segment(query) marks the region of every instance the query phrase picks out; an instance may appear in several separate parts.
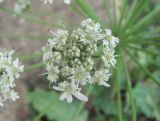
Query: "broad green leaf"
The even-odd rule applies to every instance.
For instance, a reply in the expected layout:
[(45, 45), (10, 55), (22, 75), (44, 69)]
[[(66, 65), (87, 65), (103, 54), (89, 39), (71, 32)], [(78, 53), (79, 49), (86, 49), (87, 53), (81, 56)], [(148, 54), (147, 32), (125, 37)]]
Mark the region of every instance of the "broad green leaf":
[(152, 106), (150, 105), (148, 101), (149, 96), (150, 92), (151, 94), (153, 90), (151, 89), (152, 88), (142, 83), (138, 83), (135, 88), (134, 87), (133, 94), (134, 94), (137, 108), (137, 110), (139, 113), (143, 113), (148, 117), (153, 117), (153, 110), (154, 110)]
[(44, 63), (42, 61), (41, 63), (37, 63), (32, 65), (27, 66), (24, 70), (25, 71), (31, 71), (32, 69), (40, 67), (44, 65)]
[(116, 105), (116, 101), (115, 103), (114, 99), (109, 98), (111, 97), (111, 89), (107, 89), (100, 87), (96, 87), (96, 92), (95, 90), (92, 94), (94, 98), (93, 100), (93, 104), (97, 111), (103, 110), (106, 114), (112, 115), (116, 116), (118, 113), (117, 109), (118, 109)]
[(124, 17), (126, 13), (127, 6), (128, 0), (122, 0), (122, 8), (120, 13), (120, 17), (118, 23), (118, 34), (121, 30), (121, 29), (124, 19)]
[[(34, 91), (30, 93), (29, 92), (29, 97), (30, 101), (35, 109), (39, 112), (41, 112), (46, 108), (49, 103), (51, 103), (53, 104), (48, 107), (49, 109), (43, 114), (46, 115), (50, 120), (63, 121), (71, 121), (71, 119), (73, 116), (73, 115), (77, 108), (79, 103), (82, 103), (80, 102), (72, 103), (68, 104), (68, 103), (64, 101), (60, 101), (59, 98), (59, 94), (53, 91), (43, 91), (38, 89)], [(78, 116), (76, 121), (87, 121), (87, 113), (84, 109)]]
[(139, 13), (140, 15), (142, 11), (148, 1), (149, 0), (141, 0), (137, 1), (135, 0), (136, 3), (132, 4), (135, 5), (132, 7), (134, 7), (132, 12), (133, 13), (129, 14), (129, 16), (125, 25), (124, 29), (122, 30), (124, 30), (130, 27), (135, 21), (139, 15)]

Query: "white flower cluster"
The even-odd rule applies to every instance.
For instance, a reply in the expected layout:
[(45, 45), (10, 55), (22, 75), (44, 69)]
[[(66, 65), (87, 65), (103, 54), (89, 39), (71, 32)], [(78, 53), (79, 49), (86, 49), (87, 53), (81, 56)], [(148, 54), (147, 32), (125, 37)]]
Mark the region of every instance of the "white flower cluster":
[[(45, 3), (43, 4), (53, 4), (54, 0), (41, 0)], [(71, 2), (71, 0), (64, 0), (64, 3), (69, 5)]]
[(42, 48), (44, 53), (43, 58), (44, 63), (46, 64), (46, 68), (48, 76), (47, 78), (50, 82), (54, 84), (53, 89), (63, 92), (59, 99), (62, 100), (67, 99), (68, 104), (73, 101), (72, 95), (82, 101), (86, 101), (89, 99), (81, 93), (81, 87), (87, 84), (87, 83), (92, 84), (104, 85), (104, 86), (108, 87), (110, 86), (107, 82), (111, 74), (109, 72), (111, 66), (115, 66), (116, 62), (114, 53), (115, 53), (114, 49), (117, 45), (119, 43), (119, 39), (113, 36), (110, 30), (107, 29), (103, 31), (101, 28), (99, 23), (95, 23), (91, 18), (82, 21), (81, 25), (78, 29), (71, 32), (64, 30), (59, 30), (56, 32), (51, 31), (54, 37), (49, 39), (47, 45)]
[(20, 76), (20, 74), (19, 73), (23, 71), (23, 66), (19, 64), (19, 60), (17, 59), (13, 59), (12, 54), (13, 56), (14, 50), (9, 50), (11, 51), (5, 50), (0, 50), (0, 106), (2, 107), (6, 101), (10, 101), (10, 100), (14, 101), (18, 98), (20, 97), (18, 96), (17, 92), (15, 92), (13, 88), (16, 86), (15, 83), (15, 79), (19, 78)]
[(30, 4), (30, 0), (20, 0), (15, 4), (14, 9), (14, 11), (18, 14), (20, 14), (28, 8), (31, 3)]

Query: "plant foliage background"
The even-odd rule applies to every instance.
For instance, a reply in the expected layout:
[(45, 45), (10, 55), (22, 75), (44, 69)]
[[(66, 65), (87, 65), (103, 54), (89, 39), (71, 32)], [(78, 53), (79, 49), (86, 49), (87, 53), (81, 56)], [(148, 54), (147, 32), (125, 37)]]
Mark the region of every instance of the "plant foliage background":
[[(21, 49), (25, 48), (29, 48), (32, 44), (39, 47), (38, 51), (35, 51), (26, 55), (22, 54), (25, 52), (20, 53), (20, 58), (29, 65), (26, 67), (26, 72), (32, 72), (37, 69), (40, 76), (43, 66), (40, 62), (42, 57), (41, 46), (42, 44), (38, 45), (39, 41), (44, 41), (41, 43), (46, 43), (48, 36), (50, 36), (47, 32), (47, 28), (55, 30), (62, 27), (62, 19), (65, 26), (72, 30), (80, 21), (73, 21), (72, 16), (82, 19), (89, 17), (100, 23), (103, 28), (112, 28), (113, 34), (119, 37), (120, 42), (115, 54), (118, 54), (116, 67), (113, 71), (112, 75), (109, 81), (112, 87), (108, 88), (95, 86), (86, 88), (85, 91), (89, 97), (89, 101), (85, 104), (76, 100), (74, 103), (68, 104), (68, 103), (59, 101), (59, 96), (57, 92), (48, 87), (48, 82), (45, 76), (41, 76), (35, 77), (35, 73), (30, 77), (26, 75), (26, 79), (30, 80), (27, 89), (27, 95), (29, 102), (28, 107), (31, 111), (24, 120), (29, 121), (107, 121), (160, 121), (160, 0), (100, 0), (101, 7), (97, 10), (94, 0), (73, 0), (70, 6), (61, 5), (70, 12), (70, 16), (64, 16), (60, 14), (57, 14), (55, 9), (48, 9), (50, 6), (54, 7), (57, 5), (47, 5), (45, 11), (43, 11), (43, 7), (39, 8), (34, 4), (28, 7), (28, 8), (24, 13), (16, 15), (9, 4), (0, 4), (0, 14), (4, 14), (1, 16), (6, 16), (10, 19), (16, 20), (21, 22), (20, 27), (25, 27), (34, 25), (34, 31), (39, 31), (39, 26), (43, 26), (45, 28), (45, 32), (43, 31), (39, 34), (22, 31), (20, 34), (14, 32), (6, 33), (5, 29), (1, 30), (0, 39), (16, 40), (14, 43), (17, 49), (19, 40), (29, 41), (29, 45), (25, 44)], [(31, 66), (28, 62), (33, 64)], [(10, 18), (7, 16), (13, 16)], [(101, 10), (104, 12), (99, 12)]]

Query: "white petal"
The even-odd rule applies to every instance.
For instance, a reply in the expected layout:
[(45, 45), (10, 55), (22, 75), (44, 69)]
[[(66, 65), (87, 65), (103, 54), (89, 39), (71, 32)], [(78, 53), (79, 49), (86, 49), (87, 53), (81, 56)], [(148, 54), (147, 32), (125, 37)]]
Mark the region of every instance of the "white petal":
[(104, 81), (100, 84), (105, 86), (107, 87), (110, 87), (110, 85)]
[(63, 99), (67, 98), (67, 92), (66, 94), (65, 92), (61, 94), (60, 99), (61, 100), (65, 100)]
[(88, 101), (88, 98), (84, 95), (79, 92), (75, 92), (77, 91), (73, 92), (73, 95), (80, 100), (85, 102)]
[(53, 90), (54, 89), (58, 91), (65, 91), (63, 89), (59, 87), (53, 86)]
[(67, 97), (67, 102), (70, 103), (73, 101), (72, 95), (70, 94), (68, 94)]

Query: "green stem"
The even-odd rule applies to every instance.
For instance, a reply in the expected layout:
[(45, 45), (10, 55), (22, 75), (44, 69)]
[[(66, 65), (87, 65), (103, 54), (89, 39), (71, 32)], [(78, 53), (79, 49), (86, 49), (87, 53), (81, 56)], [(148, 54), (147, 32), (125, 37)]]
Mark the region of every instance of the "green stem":
[[(81, 103), (76, 111), (73, 116), (71, 120), (72, 121), (77, 121), (77, 117), (83, 108), (85, 103), (83, 103), (85, 102)], [(92, 91), (94, 87), (90, 86), (87, 92), (87, 96), (89, 96)]]
[(42, 55), (43, 54), (38, 51), (36, 52), (30, 53), (32, 54), (23, 55), (19, 57), (21, 61), (25, 61), (28, 60), (42, 56)]
[(125, 57), (122, 57), (124, 69), (125, 70), (126, 78), (127, 87), (129, 95), (131, 105), (132, 115), (132, 121), (137, 121), (137, 119), (135, 105), (134, 97), (131, 85), (131, 81), (128, 69), (127, 68), (125, 60), (123, 58)]
[(37, 63), (32, 65), (27, 66), (24, 70), (25, 71), (31, 71), (32, 69), (40, 67), (44, 65), (44, 63), (42, 61), (41, 63)]
[[(116, 71), (115, 75), (116, 73), (115, 87), (116, 87), (117, 99), (118, 113), (118, 121), (123, 121), (123, 116), (122, 111), (123, 113), (122, 108), (122, 104), (121, 97), (120, 88), (119, 75), (120, 71), (119, 73), (117, 69)], [(117, 60), (118, 64), (117, 62), (117, 68), (119, 68), (120, 64), (120, 59)]]

